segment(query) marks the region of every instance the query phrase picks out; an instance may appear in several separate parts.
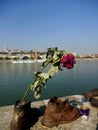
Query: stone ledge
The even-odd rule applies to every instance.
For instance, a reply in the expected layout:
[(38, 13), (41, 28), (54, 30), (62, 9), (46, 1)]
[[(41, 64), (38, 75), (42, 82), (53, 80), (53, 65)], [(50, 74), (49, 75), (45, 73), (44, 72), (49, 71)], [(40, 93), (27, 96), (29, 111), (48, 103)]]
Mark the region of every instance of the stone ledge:
[[(43, 128), (43, 127), (41, 123), (41, 119), (44, 117), (40, 117), (37, 123), (33, 126), (32, 126), (31, 130), (44, 130), (42, 129), (47, 130), (96, 130), (98, 123), (98, 109), (91, 106), (89, 102), (88, 104), (87, 104), (90, 109), (90, 112), (89, 117), (87, 121), (84, 121), (81, 117), (74, 121), (68, 124), (61, 124), (57, 126), (59, 127), (47, 128)], [(0, 130), (9, 130), (9, 125), (13, 115), (13, 110), (14, 106), (12, 105), (10, 106), (8, 106), (0, 107)], [(32, 102), (31, 104), (32, 108), (36, 107), (37, 108), (41, 108), (39, 107), (47, 105), (48, 100), (41, 100), (43, 101)], [(67, 98), (69, 98), (69, 100), (75, 100), (79, 101), (84, 97), (80, 95), (71, 95), (73, 96), (62, 97), (59, 99), (64, 100)]]

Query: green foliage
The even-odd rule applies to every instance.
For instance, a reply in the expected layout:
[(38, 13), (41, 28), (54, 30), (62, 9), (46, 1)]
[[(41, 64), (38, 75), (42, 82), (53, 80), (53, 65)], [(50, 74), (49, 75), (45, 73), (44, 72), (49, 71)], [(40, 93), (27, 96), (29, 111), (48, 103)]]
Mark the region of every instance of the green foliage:
[(6, 56), (5, 59), (6, 60), (11, 60), (11, 58)]
[(4, 58), (2, 57), (0, 57), (0, 60), (4, 60)]

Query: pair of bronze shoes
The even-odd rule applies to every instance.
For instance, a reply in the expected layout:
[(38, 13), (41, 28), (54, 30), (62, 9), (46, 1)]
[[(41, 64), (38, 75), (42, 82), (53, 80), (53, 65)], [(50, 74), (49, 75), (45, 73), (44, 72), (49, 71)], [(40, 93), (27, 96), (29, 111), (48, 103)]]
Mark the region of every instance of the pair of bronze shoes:
[(54, 126), (58, 126), (60, 124), (64, 124), (69, 123), (75, 120), (79, 117), (80, 117), (80, 111), (75, 105), (74, 107), (70, 105), (69, 100), (70, 99), (67, 99), (64, 101), (61, 100), (55, 96), (56, 97), (54, 97), (51, 99), (49, 101), (47, 105), (44, 113), (42, 122), (43, 126), (52, 128)]
[[(58, 126), (60, 124), (69, 123), (75, 120), (79, 117), (80, 117), (80, 110), (75, 106), (70, 105), (69, 100), (67, 99), (63, 101), (56, 97), (56, 96), (49, 100), (49, 101), (45, 109), (42, 122), (43, 126), (49, 127), (52, 128), (54, 126)], [(20, 101), (16, 101), (14, 108), (13, 117), (10, 124), (10, 130), (25, 130), (30, 129), (30, 127), (34, 125), (38, 120), (38, 119), (41, 115), (40, 111), (36, 108), (31, 108), (31, 102), (27, 101), (23, 102), (25, 103), (23, 104), (22, 105)]]
[(93, 106), (98, 108), (98, 89), (96, 88), (88, 92), (84, 93), (85, 98), (89, 99), (90, 102), (92, 106)]

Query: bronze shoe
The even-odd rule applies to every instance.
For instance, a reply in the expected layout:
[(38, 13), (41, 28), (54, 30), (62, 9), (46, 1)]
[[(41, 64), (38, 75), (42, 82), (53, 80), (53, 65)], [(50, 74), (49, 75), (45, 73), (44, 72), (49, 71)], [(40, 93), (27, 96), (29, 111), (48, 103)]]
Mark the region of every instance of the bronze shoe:
[(84, 93), (85, 98), (88, 99), (89, 99), (90, 104), (94, 107), (97, 107), (98, 109), (98, 89), (96, 89), (98, 88), (94, 89), (88, 92)]
[(31, 108), (31, 102), (29, 101), (25, 101), (24, 104), (20, 104), (22, 103), (20, 101), (16, 101), (15, 105), (14, 106), (13, 118), (12, 119), (10, 125), (10, 130), (27, 130), (28, 129), (35, 124), (38, 120), (38, 118), (40, 114), (38, 109), (36, 108)]
[(93, 97), (98, 96), (98, 89), (96, 88), (92, 90), (83, 94), (85, 97), (85, 98), (89, 98)]
[(97, 107), (98, 109), (98, 97), (94, 97), (90, 99), (90, 102), (93, 107)]
[(77, 119), (80, 115), (80, 111), (77, 107), (73, 107), (69, 104), (69, 100), (67, 98), (65, 101), (61, 101), (59, 98), (55, 97), (53, 98), (49, 101), (47, 107), (46, 105), (45, 114), (44, 112), (42, 123), (44, 126), (52, 128), (54, 126), (58, 126), (60, 124), (69, 123)]

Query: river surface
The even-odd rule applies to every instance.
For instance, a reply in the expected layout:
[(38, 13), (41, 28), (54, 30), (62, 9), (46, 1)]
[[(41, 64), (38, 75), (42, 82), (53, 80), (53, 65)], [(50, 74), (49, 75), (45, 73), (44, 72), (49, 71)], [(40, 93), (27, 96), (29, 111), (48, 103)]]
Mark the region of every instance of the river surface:
[[(43, 87), (41, 94), (41, 98), (38, 100), (46, 99), (50, 98), (54, 96), (61, 97), (71, 95), (77, 95), (82, 94), (87, 91), (91, 90), (95, 88), (98, 88), (98, 61), (91, 60), (91, 61), (84, 60), (82, 61), (77, 61), (75, 66), (73, 69), (69, 70), (64, 68), (63, 71), (60, 71), (56, 74), (55, 74), (53, 78), (48, 80), (48, 81), (45, 88)], [(12, 63), (8, 62), (10, 63), (0, 63), (0, 106), (2, 106), (14, 104), (15, 101), (22, 98), (27, 88), (32, 81), (34, 72), (36, 69), (39, 70), (41, 65), (41, 63), (40, 62), (37, 66), (33, 63)], [(30, 91), (27, 97), (27, 99), (33, 101), (38, 101), (34, 98), (32, 90)]]

